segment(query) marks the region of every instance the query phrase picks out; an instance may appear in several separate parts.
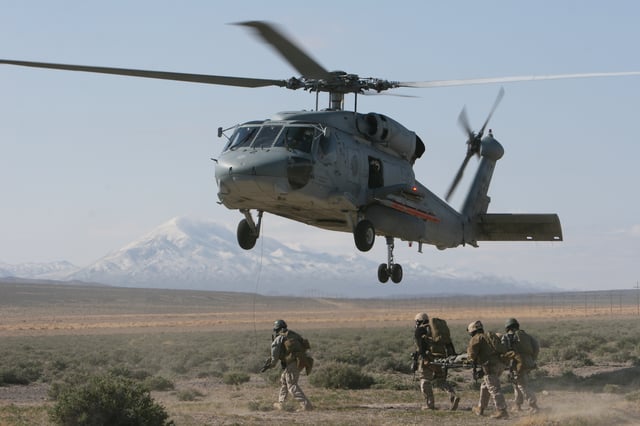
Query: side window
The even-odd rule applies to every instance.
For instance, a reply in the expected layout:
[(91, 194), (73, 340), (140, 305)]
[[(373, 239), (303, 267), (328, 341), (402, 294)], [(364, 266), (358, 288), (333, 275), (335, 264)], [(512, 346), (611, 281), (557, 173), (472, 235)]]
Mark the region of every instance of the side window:
[(264, 125), (259, 132), (252, 144), (251, 143), (252, 148), (267, 148), (272, 146), (276, 138), (280, 132), (283, 126), (277, 125)]
[(289, 127), (285, 129), (284, 136), (277, 144), (279, 146), (284, 146), (290, 149), (296, 150), (308, 153), (311, 153), (315, 131), (313, 127)]
[(245, 146), (249, 146), (254, 137), (259, 129), (259, 127), (238, 127), (234, 132), (231, 137), (226, 149), (236, 149)]
[(369, 160), (369, 173), (368, 184), (369, 188), (378, 188), (384, 186), (382, 164), (379, 158), (369, 157), (368, 162)]

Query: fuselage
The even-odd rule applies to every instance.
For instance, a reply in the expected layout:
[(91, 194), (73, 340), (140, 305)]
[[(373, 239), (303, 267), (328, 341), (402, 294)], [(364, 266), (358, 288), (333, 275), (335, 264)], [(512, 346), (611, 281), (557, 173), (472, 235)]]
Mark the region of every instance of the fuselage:
[(219, 200), (229, 209), (260, 210), (314, 226), (335, 231), (352, 232), (356, 223), (365, 217), (373, 222), (377, 234), (437, 245), (442, 248), (457, 246), (463, 242), (463, 230), (460, 215), (445, 202), (415, 180), (412, 164), (416, 159), (416, 135), (387, 117), (343, 111), (281, 112), (269, 120), (248, 122), (237, 127), (216, 163), (215, 171)]

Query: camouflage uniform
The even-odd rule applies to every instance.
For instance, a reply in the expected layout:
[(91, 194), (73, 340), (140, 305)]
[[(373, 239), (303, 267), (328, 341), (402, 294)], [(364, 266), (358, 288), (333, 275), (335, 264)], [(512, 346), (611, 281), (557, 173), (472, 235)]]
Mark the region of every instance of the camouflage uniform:
[[(531, 412), (534, 413), (538, 411), (537, 401), (535, 393), (529, 388), (529, 372), (536, 367), (535, 360), (538, 354), (539, 348), (537, 341), (527, 334), (524, 330), (520, 330), (518, 322), (512, 319), (507, 322), (510, 327), (507, 327), (507, 332), (502, 337), (502, 341), (509, 350), (513, 352), (510, 368), (511, 381), (513, 385), (515, 409), (520, 410), (524, 400), (528, 403)], [(509, 321), (515, 321), (510, 325)]]
[(501, 354), (496, 351), (488, 341), (488, 337), (486, 336), (481, 323), (478, 321), (469, 325), (468, 330), (472, 335), (467, 348), (468, 359), (472, 362), (482, 367), (484, 374), (483, 380), (480, 387), (480, 397), (478, 406), (473, 410), (477, 415), (483, 415), (491, 397), (497, 411), (494, 417), (499, 418), (508, 418), (506, 402), (504, 396), (501, 392), (500, 376), (506, 367), (505, 363), (502, 361)]
[(279, 361), (283, 368), (280, 380), (281, 385), (278, 397), (278, 401), (274, 406), (280, 410), (290, 393), (294, 399), (300, 403), (300, 411), (312, 410), (312, 405), (298, 384), (300, 373), (297, 357), (287, 349), (285, 342), (289, 336), (298, 334), (285, 328), (278, 331), (273, 340), (271, 346), (271, 367), (275, 366)]
[[(435, 400), (433, 390), (434, 386), (444, 391), (449, 393), (450, 405), (450, 410), (456, 410), (460, 399), (456, 394), (453, 385), (446, 380), (447, 376), (446, 370), (441, 366), (433, 365), (429, 363), (434, 360), (432, 334), (426, 314), (417, 314), (416, 319), (416, 326), (414, 336), (414, 341), (419, 358), (418, 371), (420, 374), (420, 389), (426, 401), (426, 409), (435, 409)], [(422, 315), (427, 319), (417, 319)], [(441, 354), (442, 358), (447, 354)]]

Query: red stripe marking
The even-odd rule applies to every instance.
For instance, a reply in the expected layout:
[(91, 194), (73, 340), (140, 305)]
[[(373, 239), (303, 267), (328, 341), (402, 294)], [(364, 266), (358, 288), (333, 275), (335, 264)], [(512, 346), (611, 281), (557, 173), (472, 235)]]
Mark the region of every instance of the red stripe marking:
[(441, 220), (434, 216), (417, 209), (392, 201), (391, 203), (391, 207), (397, 210), (431, 222), (439, 223)]

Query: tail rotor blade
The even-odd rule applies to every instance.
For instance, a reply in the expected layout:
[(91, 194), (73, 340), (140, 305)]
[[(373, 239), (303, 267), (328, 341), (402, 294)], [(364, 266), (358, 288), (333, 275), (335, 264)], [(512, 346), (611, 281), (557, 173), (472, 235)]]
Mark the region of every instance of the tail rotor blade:
[(460, 181), (462, 177), (467, 164), (469, 160), (473, 154), (472, 153), (468, 153), (465, 157), (462, 164), (457, 173), (447, 193), (445, 198), (447, 202), (449, 201), (452, 195)]
[(445, 199), (448, 202), (460, 181), (470, 158), (474, 155), (480, 156), (481, 143), (484, 132), (491, 118), (501, 101), (504, 95), (504, 88), (501, 88), (487, 117), (483, 125), (478, 133), (474, 132), (470, 124), (466, 111), (466, 107), (463, 108), (459, 115), (458, 120), (459, 124), (468, 136), (467, 143), (467, 152), (462, 164), (457, 173), (446, 195)]
[(458, 122), (468, 136), (470, 141), (473, 137), (473, 131), (469, 123), (469, 120), (466, 111), (466, 105), (461, 111), (458, 118)]
[(481, 138), (487, 125), (491, 118), (493, 114), (497, 108), (503, 97), (505, 92), (503, 87), (502, 86), (491, 109), (489, 114), (482, 127), (478, 134), (480, 138)]

